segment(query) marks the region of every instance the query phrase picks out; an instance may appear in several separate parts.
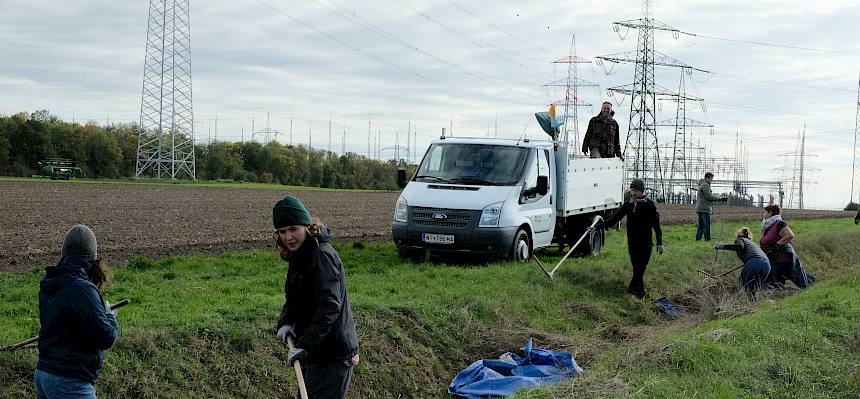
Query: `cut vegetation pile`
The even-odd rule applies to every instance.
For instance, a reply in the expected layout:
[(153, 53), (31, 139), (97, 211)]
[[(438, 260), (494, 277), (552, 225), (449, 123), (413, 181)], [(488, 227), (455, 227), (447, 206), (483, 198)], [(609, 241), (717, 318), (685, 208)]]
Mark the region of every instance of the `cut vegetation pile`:
[[(551, 283), (535, 264), (495, 263), (483, 267), (400, 262), (393, 245), (339, 242), (360, 337), (362, 361), (355, 371), (350, 398), (446, 398), (445, 389), (455, 374), (475, 360), (518, 350), (529, 336), (538, 346), (571, 352), (586, 372), (582, 378), (550, 388), (521, 394), (528, 398), (545, 397), (856, 397), (860, 390), (860, 297), (858, 264), (860, 231), (849, 219), (792, 222), (799, 254), (820, 283), (812, 289), (792, 295), (776, 292), (751, 305), (738, 292), (735, 273), (720, 281), (703, 282), (697, 268), (710, 268), (714, 253), (710, 243), (692, 241), (694, 226), (673, 226), (665, 229), (666, 255), (654, 255), (645, 278), (652, 299), (666, 295), (681, 309), (682, 317), (673, 321), (663, 319), (647, 301), (636, 300), (624, 293), (630, 274), (623, 232), (610, 231), (604, 251), (599, 257), (568, 260)], [(107, 353), (106, 365), (97, 388), (102, 398), (145, 397), (285, 397), (295, 392), (294, 376), (285, 363), (286, 351), (275, 339), (273, 326), (281, 306), (286, 265), (272, 252), (254, 252), (213, 257), (185, 257), (154, 261), (135, 258), (127, 268), (115, 271), (114, 285), (106, 292), (109, 300), (130, 299), (132, 303), (118, 312), (123, 334), (119, 344)], [(38, 332), (37, 291), (41, 270), (33, 269), (24, 273), (0, 273), (0, 346), (22, 340)], [(0, 354), (0, 398), (32, 397), (32, 376), (36, 355), (33, 349)], [(722, 252), (714, 268), (727, 271), (739, 262), (731, 253)], [(546, 262), (558, 261), (555, 251), (537, 253)], [(741, 225), (728, 223), (724, 231), (733, 231)]]

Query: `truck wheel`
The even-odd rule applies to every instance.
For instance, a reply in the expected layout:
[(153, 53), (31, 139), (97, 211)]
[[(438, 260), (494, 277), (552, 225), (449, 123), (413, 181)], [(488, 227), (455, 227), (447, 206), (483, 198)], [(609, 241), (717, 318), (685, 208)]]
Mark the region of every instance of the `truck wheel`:
[(426, 259), (426, 251), (422, 249), (412, 248), (398, 248), (398, 253), (401, 258), (413, 263), (423, 263)]
[(589, 248), (589, 253), (591, 256), (595, 256), (599, 255), (605, 240), (605, 234), (603, 230), (593, 230), (588, 238)]
[(530, 259), (532, 250), (530, 237), (526, 230), (520, 229), (516, 232), (509, 256), (509, 259), (521, 262), (525, 262)]

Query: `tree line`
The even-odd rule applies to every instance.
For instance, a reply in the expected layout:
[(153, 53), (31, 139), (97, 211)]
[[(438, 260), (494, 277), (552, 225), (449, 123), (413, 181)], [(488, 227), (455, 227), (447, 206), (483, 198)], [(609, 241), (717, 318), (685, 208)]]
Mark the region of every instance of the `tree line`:
[[(415, 166), (393, 160), (383, 161), (375, 160), (353, 153), (339, 155), (329, 151), (301, 146), (287, 146), (274, 141), (265, 145), (255, 142), (216, 142), (195, 145), (196, 173), (197, 180), (219, 180), (269, 183), (332, 188), (396, 190), (395, 171), (404, 166), (409, 174), (414, 173)], [(20, 113), (8, 116), (0, 115), (0, 176), (28, 176), (37, 173), (37, 161), (48, 158), (68, 158), (76, 161), (86, 178), (131, 178), (135, 176), (138, 136), (138, 124), (122, 124), (99, 126), (92, 122), (83, 124), (66, 122), (44, 110), (31, 113)]]

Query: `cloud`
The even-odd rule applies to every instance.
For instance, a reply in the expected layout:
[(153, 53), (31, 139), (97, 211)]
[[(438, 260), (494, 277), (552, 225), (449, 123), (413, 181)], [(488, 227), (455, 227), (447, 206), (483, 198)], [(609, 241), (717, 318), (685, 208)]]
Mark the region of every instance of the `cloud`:
[[(572, 34), (576, 35), (577, 55), (590, 59), (599, 55), (636, 50), (636, 30), (614, 32), (610, 22), (640, 18), (641, 1), (549, 3), (454, 1), (349, 1), (315, 0), (303, 2), (213, 0), (191, 3), (193, 88), (198, 139), (212, 128), (217, 114), (219, 138), (250, 137), (251, 115), (260, 129), (269, 111), (273, 127), (285, 131), (293, 114), (294, 142), (307, 143), (307, 124), (312, 123), (316, 143), (326, 143), (329, 111), (336, 131), (348, 130), (347, 149), (366, 153), (368, 113), (373, 130), (382, 129), (384, 142), (394, 141), (394, 132), (418, 125), (419, 149), (452, 125), (456, 135), (484, 136), (498, 124), (500, 137), (541, 136), (532, 114), (565, 95), (563, 90), (540, 85), (566, 76), (567, 65), (550, 62), (568, 56)], [(846, 51), (850, 54), (751, 45), (724, 40), (656, 33), (656, 49), (693, 66), (720, 73), (713, 76), (696, 72), (687, 80), (687, 91), (712, 103), (704, 113), (698, 105), (688, 105), (688, 117), (714, 123), (714, 129), (691, 129), (689, 136), (713, 147), (714, 154), (733, 155), (736, 130), (740, 130), (750, 154), (750, 178), (771, 179), (783, 161), (777, 154), (794, 150), (796, 133), (807, 122), (809, 147), (831, 156), (819, 165), (822, 183), (810, 194), (817, 206), (843, 206), (844, 187), (831, 187), (829, 182), (850, 179), (851, 156), (846, 150), (853, 142), (858, 57), (856, 23), (860, 10), (853, 2), (694, 0), (682, 2), (654, 2), (654, 17), (683, 31), (724, 38)], [(99, 2), (44, 0), (6, 0), (0, 24), (0, 114), (46, 108), (66, 118), (136, 120), (139, 113), (148, 2)], [(595, 105), (608, 98), (605, 88), (631, 83), (634, 69), (629, 65), (616, 65), (610, 76), (597, 64), (579, 64), (579, 77), (599, 83), (600, 88), (580, 88), (580, 98)], [(661, 86), (677, 90), (680, 73), (659, 68), (655, 76)], [(617, 117), (626, 133), (631, 100), (615, 97)], [(657, 119), (674, 118), (674, 103), (662, 102)], [(597, 107), (579, 109), (581, 131)], [(659, 130), (661, 144), (674, 140), (673, 128)]]

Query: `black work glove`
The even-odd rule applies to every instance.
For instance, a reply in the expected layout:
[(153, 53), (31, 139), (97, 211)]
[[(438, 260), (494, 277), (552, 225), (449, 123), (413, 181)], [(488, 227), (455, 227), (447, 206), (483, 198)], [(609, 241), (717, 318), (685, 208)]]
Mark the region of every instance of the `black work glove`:
[(287, 364), (292, 365), (296, 361), (302, 360), (307, 357), (307, 353), (304, 349), (298, 348), (292, 348), (288, 353)]

